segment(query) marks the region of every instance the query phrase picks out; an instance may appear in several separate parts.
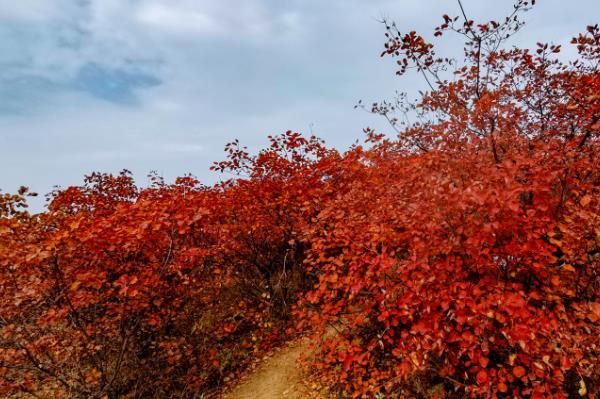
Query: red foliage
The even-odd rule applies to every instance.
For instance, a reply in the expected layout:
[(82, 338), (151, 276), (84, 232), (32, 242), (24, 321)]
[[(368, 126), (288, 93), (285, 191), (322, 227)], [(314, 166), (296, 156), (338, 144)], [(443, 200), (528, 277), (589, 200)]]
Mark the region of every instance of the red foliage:
[[(369, 150), (356, 149), (345, 157), (355, 161), (340, 165), (348, 179), (340, 192), (321, 212), (305, 238), (312, 245), (306, 261), (320, 277), (298, 314), (323, 333), (329, 325), (339, 330), (313, 359), (313, 366), (321, 370), (321, 378), (336, 387), (343, 397), (481, 397), (562, 398), (598, 394), (600, 354), (599, 293), (600, 231), (600, 141), (600, 75), (598, 71), (600, 35), (597, 25), (575, 40), (582, 58), (566, 66), (552, 57), (560, 48), (539, 43), (536, 55), (521, 49), (501, 50), (502, 40), (520, 27), (516, 13), (503, 23), (476, 24), (445, 16), (436, 36), (451, 29), (467, 37), (464, 68), (435, 57), (434, 48), (415, 33), (401, 34), (393, 24), (389, 26), (385, 53), (400, 58), (400, 75), (414, 66), (432, 87), (417, 104), (375, 104), (372, 110), (398, 125), (390, 111), (399, 110), (414, 114), (421, 121), (404, 127), (396, 142), (371, 135), (376, 144)], [(456, 77), (452, 80), (441, 77), (446, 69)], [(517, 14), (528, 2), (521, 1), (515, 9)]]
[[(464, 67), (434, 55), (435, 47), (415, 32), (403, 34), (389, 23), (385, 54), (399, 57), (400, 75), (415, 67), (432, 89), (415, 102), (376, 103), (371, 110), (386, 117), (400, 134), (394, 141), (368, 130), (367, 142), (341, 154), (316, 139), (290, 132), (271, 138), (271, 146), (252, 157), (237, 141), (226, 146), (227, 159), (212, 168), (237, 177), (207, 188), (189, 175), (169, 185), (154, 175), (150, 188), (139, 189), (126, 170), (117, 176), (96, 173), (85, 178), (84, 185), (54, 192), (47, 212), (32, 216), (24, 210), (26, 191), (0, 197), (0, 396), (28, 395), (46, 398), (151, 398), (208, 396), (258, 354), (280, 341), (291, 319), (321, 335), (332, 326), (339, 332), (324, 341), (312, 363), (319, 377), (343, 397), (430, 397), (531, 398), (597, 395), (600, 390), (600, 277), (600, 147), (600, 33), (597, 25), (573, 40), (581, 54), (576, 62), (565, 64), (555, 60), (560, 48), (540, 43), (536, 51), (502, 48), (503, 40), (521, 27), (518, 16), (532, 1), (519, 0), (514, 13), (504, 21), (484, 24), (446, 16), (435, 37), (453, 30), (467, 38)], [(418, 123), (402, 125), (391, 112), (405, 112)]]
[(208, 393), (261, 352), (279, 341), (292, 303), (304, 283), (302, 247), (298, 235), (302, 225), (319, 209), (322, 177), (312, 172), (312, 167), (336, 152), (325, 149), (317, 139), (307, 140), (292, 132), (272, 138), (272, 146), (254, 157), (231, 151), (229, 160), (216, 164), (215, 168), (249, 175), (211, 187), (201, 187), (193, 177), (180, 178), (171, 186), (152, 175), (153, 186), (139, 191), (126, 170), (117, 176), (96, 174), (86, 177), (85, 184), (54, 193), (48, 212), (33, 216), (18, 210), (25, 200), (21, 195), (3, 197), (0, 219), (0, 333), (0, 395), (22, 392), (55, 398), (122, 397), (192, 397), (198, 392)]

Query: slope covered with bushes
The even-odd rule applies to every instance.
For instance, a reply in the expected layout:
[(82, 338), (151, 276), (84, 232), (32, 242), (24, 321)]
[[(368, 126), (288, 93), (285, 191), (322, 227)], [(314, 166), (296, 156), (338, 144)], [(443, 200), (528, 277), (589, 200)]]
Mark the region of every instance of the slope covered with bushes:
[(415, 32), (404, 33), (389, 23), (384, 54), (398, 58), (399, 75), (414, 68), (431, 88), (416, 101), (397, 100), (375, 104), (368, 110), (386, 116), (399, 134), (392, 140), (367, 129), (366, 142), (339, 153), (316, 138), (289, 132), (270, 138), (271, 146), (252, 156), (236, 142), (227, 145), (227, 159), (214, 165), (215, 170), (234, 174), (236, 178), (206, 187), (189, 175), (169, 185), (155, 176), (149, 188), (138, 188), (127, 171), (119, 175), (91, 174), (82, 185), (54, 193), (47, 211), (33, 216), (23, 209), (28, 190), (0, 198), (0, 395), (7, 397), (78, 398), (190, 398), (214, 394), (252, 359), (298, 330), (322, 334), (332, 327), (337, 330), (308, 362), (338, 397), (414, 397), (541, 398), (594, 397), (600, 390), (600, 140), (600, 30), (594, 25), (573, 40), (580, 56), (572, 63), (558, 62), (559, 47), (540, 43), (535, 51), (502, 47), (505, 40), (522, 27), (517, 16), (530, 5), (521, 0), (507, 19), (478, 25), (466, 17), (445, 17), (435, 36), (455, 32), (466, 39), (464, 64), (435, 55), (435, 47)]

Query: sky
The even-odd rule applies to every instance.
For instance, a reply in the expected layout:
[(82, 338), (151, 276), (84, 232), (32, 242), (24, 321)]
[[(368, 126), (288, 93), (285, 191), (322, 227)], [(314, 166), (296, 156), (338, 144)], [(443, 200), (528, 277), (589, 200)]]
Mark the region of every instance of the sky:
[[(291, 130), (317, 135), (341, 150), (362, 137), (362, 129), (368, 126), (383, 132), (392, 131), (381, 119), (353, 107), (359, 99), (370, 102), (393, 97), (395, 90), (413, 92), (425, 86), (418, 78), (396, 78), (394, 60), (379, 57), (385, 40), (381, 18), (394, 20), (402, 31), (415, 30), (429, 35), (445, 13), (458, 16), (457, 2), (447, 0), (0, 0), (0, 190), (14, 193), (23, 184), (44, 195), (56, 185), (64, 187), (81, 183), (83, 175), (96, 171), (115, 173), (124, 168), (132, 170), (141, 186), (147, 182), (146, 174), (154, 170), (169, 180), (190, 172), (208, 184), (220, 178), (208, 170), (212, 162), (223, 159), (223, 144), (237, 138), (254, 151), (265, 145), (267, 135)], [(537, 40), (566, 45), (571, 37), (600, 19), (600, 0), (539, 0), (537, 6), (524, 17), (529, 25), (512, 40), (515, 45), (533, 46)], [(513, 0), (463, 0), (470, 18), (499, 19), (511, 11)], [(451, 43), (443, 50), (460, 57), (461, 46)], [(34, 211), (43, 209), (42, 198), (31, 203)]]

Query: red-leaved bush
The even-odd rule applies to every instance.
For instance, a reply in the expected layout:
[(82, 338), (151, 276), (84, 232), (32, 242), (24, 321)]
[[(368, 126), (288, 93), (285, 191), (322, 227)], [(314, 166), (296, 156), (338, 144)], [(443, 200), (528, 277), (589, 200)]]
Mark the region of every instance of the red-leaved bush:
[(320, 140), (289, 132), (270, 138), (270, 146), (253, 156), (237, 142), (226, 145), (227, 159), (212, 168), (236, 177), (209, 187), (189, 175), (169, 184), (152, 174), (150, 187), (138, 188), (127, 170), (116, 176), (96, 173), (86, 177), (82, 186), (52, 192), (47, 212), (33, 215), (25, 211), (27, 190), (0, 196), (0, 396), (11, 398), (196, 398), (217, 395), (225, 382), (292, 332), (291, 325), (324, 336), (308, 359), (316, 375), (333, 396), (371, 398), (559, 398), (594, 397), (600, 394), (600, 73), (600, 29), (593, 25), (573, 40), (579, 55), (575, 62), (559, 61), (560, 47), (540, 43), (535, 51), (503, 47), (504, 41), (521, 28), (520, 13), (530, 8), (532, 1), (518, 0), (513, 14), (504, 20), (478, 24), (466, 17), (445, 17), (433, 36), (454, 32), (466, 38), (464, 64), (436, 55), (435, 47), (415, 32), (403, 33), (393, 24), (386, 24), (388, 40), (383, 54), (397, 58), (400, 76), (412, 69), (423, 76), (430, 89), (413, 103), (402, 96), (391, 102), (376, 103), (367, 110), (386, 117), (399, 135), (394, 140), (367, 129), (367, 141), (342, 153), (326, 147)]
[(201, 186), (193, 177), (184, 177), (169, 185), (153, 175), (151, 188), (137, 189), (127, 170), (118, 175), (94, 174), (86, 177), (85, 184), (54, 193), (48, 211), (34, 216), (23, 211), (25, 190), (17, 195), (3, 195), (0, 210), (0, 395), (25, 394), (35, 397), (60, 398), (137, 398), (194, 397), (212, 395), (222, 383), (283, 337), (283, 330), (298, 292), (308, 286), (302, 262), (304, 249), (297, 234), (320, 208), (323, 177), (312, 170), (325, 159), (335, 159), (335, 152), (324, 148), (319, 139), (304, 139), (294, 132), (271, 138), (272, 145), (253, 158), (234, 143), (228, 146), (228, 160), (215, 164), (215, 169), (248, 175), (210, 187)]
[(600, 392), (600, 277), (600, 150), (598, 138), (600, 130), (600, 30), (594, 25), (575, 40), (581, 58), (567, 65), (553, 58), (560, 48), (539, 43), (535, 54), (519, 49), (502, 50), (502, 41), (521, 27), (517, 15), (529, 5), (522, 0), (506, 21), (481, 24), (446, 16), (434, 36), (453, 31), (467, 37), (464, 67), (435, 56), (434, 47), (414, 32), (403, 34), (392, 24), (387, 24), (388, 38), (384, 53), (399, 58), (400, 74), (415, 67), (432, 87), (419, 101), (374, 104), (372, 110), (399, 126), (391, 111), (405, 112), (419, 121), (402, 127), (398, 140), (390, 141), (371, 133), (374, 146), (364, 153), (357, 149), (346, 156), (344, 188), (320, 213), (305, 237), (312, 244), (306, 262), (318, 276), (318, 282), (306, 296), (300, 315), (320, 332), (332, 327), (339, 331), (318, 348), (312, 365), (320, 370), (320, 376), (342, 397), (420, 397), (541, 398), (592, 397)]

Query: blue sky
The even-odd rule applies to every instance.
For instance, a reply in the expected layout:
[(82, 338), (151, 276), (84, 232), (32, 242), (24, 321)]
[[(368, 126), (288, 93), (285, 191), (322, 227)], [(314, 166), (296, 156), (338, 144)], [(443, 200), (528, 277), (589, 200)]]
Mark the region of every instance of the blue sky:
[[(131, 169), (143, 185), (147, 171), (156, 170), (168, 179), (190, 172), (210, 183), (218, 177), (207, 170), (211, 163), (222, 158), (222, 146), (236, 137), (255, 150), (265, 143), (267, 135), (290, 130), (316, 134), (342, 149), (360, 137), (365, 126), (389, 132), (384, 122), (353, 107), (359, 99), (369, 101), (392, 97), (395, 90), (413, 92), (422, 86), (418, 79), (397, 79), (392, 59), (378, 58), (384, 41), (383, 28), (377, 20), (388, 16), (403, 29), (429, 33), (444, 13), (458, 14), (454, 0), (11, 0), (0, 1), (0, 190), (13, 191), (24, 184), (43, 194), (55, 185), (66, 186), (79, 183), (83, 175), (94, 170), (116, 172), (123, 168)], [(516, 45), (531, 45), (540, 39), (565, 44), (588, 24), (600, 22), (599, 0), (540, 0), (538, 6), (525, 17), (530, 25), (513, 40)], [(465, 4), (473, 17), (498, 18), (511, 10), (512, 0), (465, 0)], [(444, 50), (460, 56), (460, 47), (449, 47)], [(40, 210), (42, 202), (34, 202), (34, 210)]]

